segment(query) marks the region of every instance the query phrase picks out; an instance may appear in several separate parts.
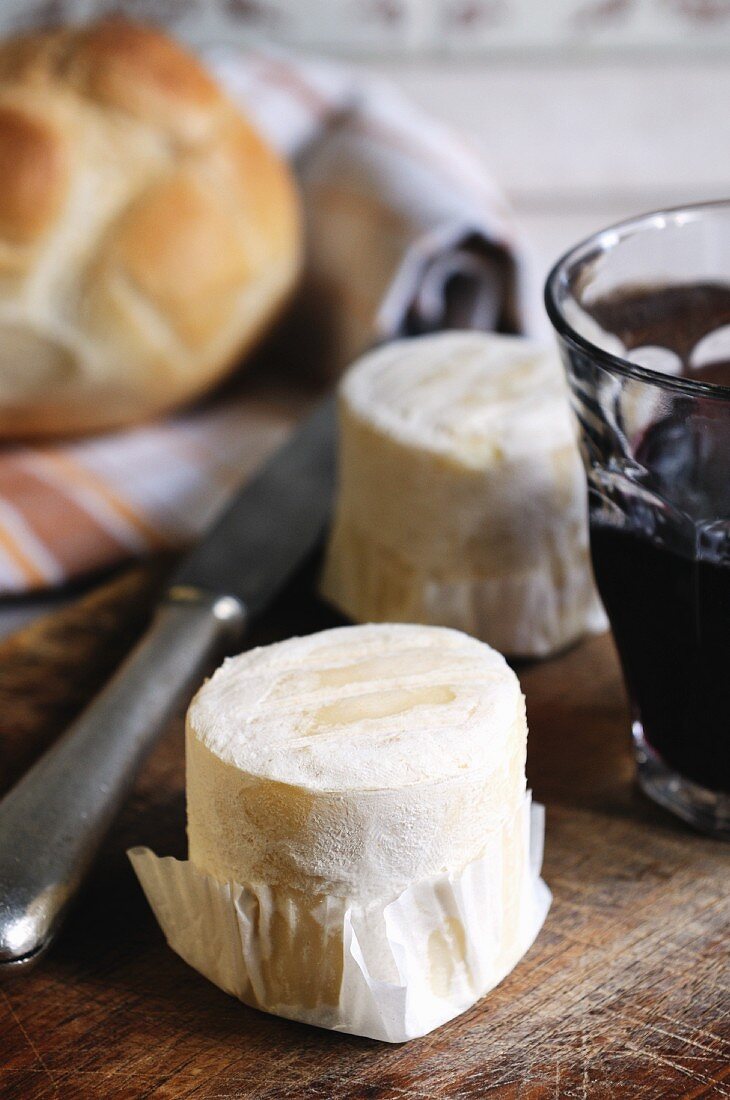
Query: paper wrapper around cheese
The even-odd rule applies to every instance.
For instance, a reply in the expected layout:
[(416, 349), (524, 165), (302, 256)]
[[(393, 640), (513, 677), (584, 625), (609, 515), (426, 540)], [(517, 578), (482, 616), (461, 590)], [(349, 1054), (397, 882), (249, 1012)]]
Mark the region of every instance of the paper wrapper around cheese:
[[(510, 972), (535, 939), (550, 906), (551, 893), (539, 876), (543, 833), (543, 811), (526, 797), (511, 829), (486, 838), (483, 856), (460, 871), (416, 882), (389, 904), (358, 904), (336, 896), (310, 897), (282, 888), (219, 882), (187, 861), (158, 857), (147, 848), (132, 848), (129, 858), (170, 947), (205, 977), (246, 1004), (289, 1019), (393, 1043), (420, 1037), (461, 1013), (496, 986)], [(518, 859), (522, 869), (518, 883), (504, 881), (509, 860)]]
[(356, 622), (391, 621), (432, 623), (466, 630), (505, 653), (519, 656), (547, 656), (590, 632), (606, 629), (606, 620), (595, 589), (589, 559), (585, 480), (569, 406), (568, 392), (557, 352), (522, 338), (472, 332), (450, 332), (387, 344), (359, 360), (341, 382), (339, 409), (340, 436), (339, 491), (322, 580), (322, 595)]
[(226, 662), (195, 697), (187, 721), (188, 862), (158, 857), (146, 848), (129, 852), (133, 865), (171, 948), (214, 983), (251, 1006), (295, 1020), (391, 1042), (420, 1036), (468, 1008), (511, 971), (537, 935), (551, 902), (540, 876), (544, 816), (525, 790), (526, 721), (519, 683), (500, 655), (475, 639), (445, 628), (384, 624), (341, 628), (255, 650)]

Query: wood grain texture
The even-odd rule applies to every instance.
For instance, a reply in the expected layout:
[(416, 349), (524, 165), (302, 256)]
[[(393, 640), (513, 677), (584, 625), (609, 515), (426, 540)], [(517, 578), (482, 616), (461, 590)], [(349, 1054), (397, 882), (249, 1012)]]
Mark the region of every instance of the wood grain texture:
[[(693, 835), (634, 790), (623, 697), (611, 641), (606, 636), (588, 641), (555, 660), (520, 668), (530, 718), (529, 773), (535, 795), (547, 805), (546, 879), (554, 892), (554, 905), (536, 945), (502, 985), (462, 1017), (423, 1039), (399, 1047), (333, 1034), (264, 1015), (233, 1001), (190, 969), (166, 947), (123, 853), (129, 845), (151, 842), (159, 853), (184, 855), (183, 741), (180, 721), (173, 724), (142, 776), (57, 947), (35, 971), (6, 978), (0, 989), (0, 1095), (8, 1100), (186, 1098), (275, 1100), (497, 1098), (577, 1097), (623, 1100), (730, 1096), (730, 985), (728, 971), (728, 848)], [(156, 580), (138, 570), (61, 615), (40, 623), (2, 648), (4, 692), (3, 744), (48, 739), (90, 689), (108, 672), (110, 645), (117, 656), (144, 623)], [(310, 597), (312, 567), (280, 599), (256, 641), (330, 625), (331, 615)]]
[(6, 791), (49, 745), (60, 729), (70, 722), (110, 675), (147, 623), (151, 604), (164, 576), (164, 561), (152, 565), (126, 570), (112, 581), (59, 611), (0, 642), (0, 712), (4, 716), (0, 737), (0, 793)]

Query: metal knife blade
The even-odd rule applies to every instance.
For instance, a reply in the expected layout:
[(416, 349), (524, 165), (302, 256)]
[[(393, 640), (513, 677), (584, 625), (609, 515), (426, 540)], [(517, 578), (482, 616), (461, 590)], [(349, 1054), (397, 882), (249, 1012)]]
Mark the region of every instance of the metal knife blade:
[(317, 543), (325, 528), (331, 508), (335, 481), (336, 429), (335, 398), (331, 396), (323, 401), (292, 436), (242, 489), (203, 539), (188, 556), (173, 576), (171, 588), (189, 588), (236, 596), (251, 616), (260, 613)]
[(293, 434), (291, 438), (241, 491), (204, 540), (182, 564), (145, 637), (90, 706), (0, 803), (0, 970), (21, 970), (35, 963), (52, 942), (68, 908), (140, 766), (176, 708), (187, 701), (213, 662), (239, 644), (248, 617), (261, 611), (316, 544), (324, 529), (330, 509), (335, 475), (335, 398), (328, 398)]

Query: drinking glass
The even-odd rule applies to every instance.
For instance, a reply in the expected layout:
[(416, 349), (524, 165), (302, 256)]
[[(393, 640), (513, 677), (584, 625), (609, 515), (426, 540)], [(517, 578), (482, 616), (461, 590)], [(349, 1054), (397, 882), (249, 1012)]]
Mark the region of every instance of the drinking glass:
[(597, 584), (611, 623), (630, 702), (638, 781), (646, 794), (694, 826), (717, 835), (730, 836), (730, 200), (652, 213), (601, 231), (566, 254), (551, 271), (546, 284), (546, 307), (556, 332), (580, 429), (582, 455), (587, 476), (592, 558)]

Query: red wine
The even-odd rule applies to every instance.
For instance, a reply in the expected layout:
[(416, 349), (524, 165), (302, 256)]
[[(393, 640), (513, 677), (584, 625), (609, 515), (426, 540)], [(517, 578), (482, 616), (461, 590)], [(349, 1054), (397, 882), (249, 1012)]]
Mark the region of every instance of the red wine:
[[(596, 579), (614, 634), (635, 719), (647, 744), (669, 768), (709, 790), (730, 794), (730, 405), (711, 397), (667, 402), (655, 422), (644, 428), (639, 438), (630, 440), (631, 454), (625, 469), (618, 463), (600, 492), (590, 493), (591, 549)], [(730, 386), (730, 361), (713, 362), (698, 370), (688, 367), (692, 348), (704, 334), (730, 322), (730, 288), (702, 285), (638, 291), (605, 301), (594, 311), (603, 327), (620, 335), (627, 345), (659, 344), (679, 354), (687, 377)]]
[(627, 530), (592, 524), (591, 537), (593, 563), (598, 587), (610, 620), (621, 661), (635, 721), (640, 721), (645, 740), (673, 770), (708, 789), (730, 793), (730, 566), (691, 559)]

